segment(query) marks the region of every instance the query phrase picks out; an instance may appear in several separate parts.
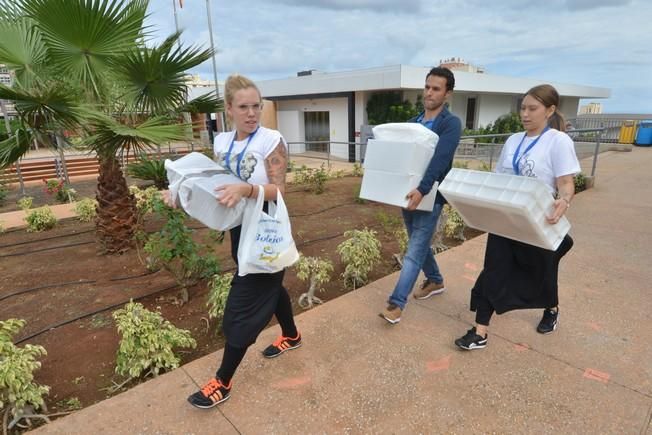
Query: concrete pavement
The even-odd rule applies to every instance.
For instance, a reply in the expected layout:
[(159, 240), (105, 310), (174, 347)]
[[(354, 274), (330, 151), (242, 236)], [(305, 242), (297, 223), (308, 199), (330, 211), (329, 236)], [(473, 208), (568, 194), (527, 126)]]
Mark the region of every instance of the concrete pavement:
[(534, 332), (541, 313), (537, 310), (511, 312), (493, 319), (487, 349), (468, 352), (457, 350), (452, 341), (465, 332), (474, 319), (468, 309), (469, 289), (481, 269), (486, 237), (479, 237), (437, 256), (449, 290), (422, 302), (411, 300), (399, 325), (391, 326), (377, 316), (396, 280), (397, 273), (296, 316), (304, 341), (303, 347), (268, 361), (258, 353), (278, 335), (278, 326), (267, 329), (249, 351), (235, 377), (231, 399), (211, 411), (193, 409), (185, 399), (212, 375), (221, 356), (221, 350), (95, 405), (58, 420), (35, 431), (48, 434), (157, 434), (362, 433), (521, 433), (652, 434), (652, 303), (649, 295), (652, 288), (652, 182), (652, 148), (634, 148), (633, 153), (601, 153), (595, 187), (577, 196), (569, 212), (576, 247), (563, 259), (560, 271), (560, 328), (546, 337)]

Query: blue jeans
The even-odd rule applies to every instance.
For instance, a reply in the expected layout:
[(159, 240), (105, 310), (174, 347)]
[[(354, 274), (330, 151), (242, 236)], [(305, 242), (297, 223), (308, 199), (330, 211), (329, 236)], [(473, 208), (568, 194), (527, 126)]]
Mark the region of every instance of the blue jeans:
[(407, 251), (403, 259), (403, 266), (397, 283), (393, 292), (388, 301), (403, 309), (407, 303), (407, 299), (415, 284), (421, 269), (424, 273), (426, 278), (437, 283), (443, 283), (443, 277), (440, 272), (431, 249), (431, 242), (443, 205), (435, 204), (433, 211), (429, 212), (417, 210), (413, 211), (401, 209), (409, 238)]

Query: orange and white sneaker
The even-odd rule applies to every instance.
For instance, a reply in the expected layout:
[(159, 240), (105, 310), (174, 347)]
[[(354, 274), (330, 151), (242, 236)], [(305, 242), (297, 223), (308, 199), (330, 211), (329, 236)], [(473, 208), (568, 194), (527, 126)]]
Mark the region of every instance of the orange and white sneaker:
[(301, 346), (301, 334), (297, 332), (297, 336), (293, 338), (288, 337), (280, 336), (269, 346), (263, 350), (263, 356), (269, 358), (273, 358), (278, 356), (282, 353), (289, 350), (295, 349)]
[(193, 394), (188, 397), (188, 402), (195, 407), (203, 409), (209, 409), (225, 401), (230, 398), (231, 382), (226, 386), (219, 378), (212, 378), (201, 390)]

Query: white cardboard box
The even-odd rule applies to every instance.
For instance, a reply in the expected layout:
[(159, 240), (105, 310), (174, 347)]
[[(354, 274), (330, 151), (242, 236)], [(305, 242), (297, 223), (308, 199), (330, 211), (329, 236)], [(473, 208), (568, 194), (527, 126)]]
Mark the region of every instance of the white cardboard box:
[[(393, 205), (405, 208), (408, 203), (406, 196), (410, 191), (418, 186), (434, 153), (434, 146), (407, 142), (394, 142), (369, 139), (365, 156), (364, 171), (360, 193), (361, 198)], [(437, 186), (436, 182), (430, 193), (423, 198), (417, 209), (425, 211), (429, 211), (433, 209)]]
[(459, 212), (468, 226), (536, 246), (555, 251), (570, 228), (570, 222), (563, 216), (557, 224), (548, 224), (545, 217), (551, 213), (554, 200), (545, 184), (538, 179), (520, 176), (452, 168), (438, 189), (452, 206)]

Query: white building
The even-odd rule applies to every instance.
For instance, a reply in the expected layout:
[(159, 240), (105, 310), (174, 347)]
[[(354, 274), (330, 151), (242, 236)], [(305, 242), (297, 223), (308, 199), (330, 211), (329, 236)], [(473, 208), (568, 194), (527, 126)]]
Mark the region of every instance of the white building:
[[(331, 152), (334, 156), (352, 161), (357, 158), (355, 146), (348, 144), (359, 140), (361, 126), (367, 124), (366, 104), (370, 96), (377, 92), (392, 91), (402, 91), (404, 98), (414, 102), (421, 93), (429, 68), (403, 65), (389, 66), (333, 73), (307, 71), (296, 77), (257, 82), (265, 99), (275, 101), (277, 126), (288, 142), (302, 142), (317, 140), (331, 143)], [(523, 93), (532, 87), (544, 83), (551, 83), (561, 94), (560, 110), (568, 117), (576, 117), (580, 98), (609, 98), (610, 89), (550, 82), (541, 80), (462, 71), (454, 71), (456, 82), (450, 108), (462, 121), (464, 127), (474, 129), (488, 125), (502, 115), (518, 110)], [(289, 150), (294, 153), (306, 151), (304, 145), (295, 145)]]
[(602, 107), (601, 103), (593, 102), (580, 106), (578, 114), (580, 115), (593, 114), (601, 114), (602, 112)]

